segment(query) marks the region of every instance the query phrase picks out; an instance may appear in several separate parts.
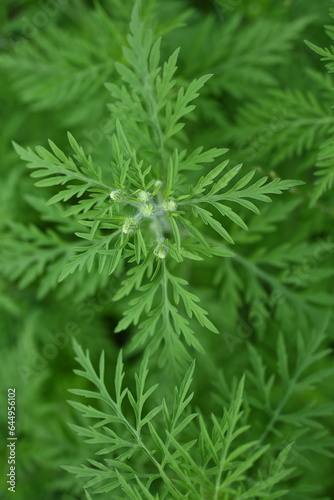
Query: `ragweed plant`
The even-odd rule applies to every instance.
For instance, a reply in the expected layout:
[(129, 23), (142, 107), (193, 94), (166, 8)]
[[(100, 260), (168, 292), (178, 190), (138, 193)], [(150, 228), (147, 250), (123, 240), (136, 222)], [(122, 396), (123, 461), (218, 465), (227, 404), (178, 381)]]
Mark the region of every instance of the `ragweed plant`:
[[(332, 424), (333, 269), (332, 208), (332, 53), (312, 46), (329, 64), (329, 75), (303, 40), (321, 43), (329, 0), (318, 0), (316, 12), (312, 0), (232, 2), (184, 0), (128, 2), (117, 0), (53, 2), (3, 0), (0, 10), (0, 108), (5, 120), (0, 139), (0, 303), (1, 347), (0, 379), (5, 388), (16, 386), (18, 410), (17, 500), (151, 499), (228, 500), (255, 499), (330, 500), (333, 488), (331, 465), (334, 444)], [(6, 391), (0, 391), (0, 408), (5, 408)], [(73, 345), (79, 368), (73, 373)], [(6, 496), (6, 485), (0, 481), (0, 497)], [(69, 387), (74, 399), (67, 404), (66, 392)], [(0, 411), (0, 425), (6, 426), (5, 415)]]
[[(176, 88), (177, 49), (164, 64), (160, 64), (160, 38), (154, 40), (152, 31), (139, 20), (139, 8), (135, 7), (130, 25), (129, 46), (124, 49), (124, 58), (127, 64), (117, 63), (116, 68), (121, 78), (121, 85), (106, 84), (114, 101), (110, 106), (115, 130), (110, 140), (110, 165), (102, 170), (69, 133), (68, 138), (74, 156), (67, 156), (50, 140), (50, 151), (38, 146), (35, 151), (15, 145), (16, 151), (32, 171), (32, 177), (42, 179), (35, 182), (38, 187), (66, 186), (51, 197), (47, 204), (73, 201), (63, 216), (76, 218), (84, 228), (75, 235), (82, 240), (75, 248), (75, 253), (59, 275), (60, 280), (77, 271), (97, 272), (104, 275), (111, 275), (121, 269), (128, 269), (114, 300), (128, 295), (134, 288), (138, 293), (124, 312), (124, 317), (117, 326), (116, 332), (126, 329), (130, 324), (139, 325), (131, 347), (150, 347), (152, 354), (159, 350), (159, 363), (172, 362), (175, 366), (190, 357), (186, 346), (202, 349), (187, 318), (194, 317), (204, 329), (219, 333), (214, 324), (208, 319), (206, 310), (200, 306), (198, 297), (187, 290), (188, 282), (178, 275), (177, 265), (188, 259), (198, 261), (215, 256), (224, 258), (234, 256), (230, 246), (234, 243), (225, 223), (226, 218), (246, 231), (248, 227), (238, 213), (238, 206), (259, 214), (256, 202), (270, 202), (270, 196), (302, 184), (302, 182), (274, 179), (268, 182), (267, 175), (254, 181), (255, 169), (241, 175), (242, 165), (229, 166), (229, 160), (217, 161), (228, 151), (224, 148), (205, 150), (201, 147), (191, 151), (181, 148), (185, 138), (183, 118), (195, 108), (192, 103), (211, 74), (194, 80), (186, 87)], [(199, 177), (196, 172), (205, 165), (209, 165), (209, 171)], [(210, 238), (216, 234), (219, 242), (212, 245)]]

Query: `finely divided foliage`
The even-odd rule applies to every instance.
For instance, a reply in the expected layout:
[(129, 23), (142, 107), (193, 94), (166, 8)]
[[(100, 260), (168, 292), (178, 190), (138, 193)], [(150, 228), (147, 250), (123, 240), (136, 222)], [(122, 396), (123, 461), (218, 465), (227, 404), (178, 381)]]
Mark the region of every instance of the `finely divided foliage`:
[[(73, 5), (64, 2), (46, 27), (7, 50), (10, 41), (1, 40), (0, 67), (7, 75), (0, 83), (0, 104), (8, 114), (0, 144), (7, 175), (0, 187), (0, 303), (4, 353), (0, 377), (9, 388), (14, 368), (20, 373), (21, 414), (29, 416), (21, 424), (25, 457), (20, 475), (43, 475), (45, 484), (36, 500), (62, 495), (62, 500), (180, 500), (273, 500), (329, 500), (333, 484), (330, 471), (334, 442), (330, 432), (333, 411), (332, 392), (333, 258), (331, 189), (334, 181), (334, 153), (332, 103), (333, 49), (322, 49), (304, 39), (312, 23), (320, 25), (323, 0), (317, 0), (318, 14), (310, 0), (236, 2), (221, 0), (90, 1), (80, 0)], [(34, 0), (29, 1), (19, 14), (25, 23), (34, 18)], [(51, 438), (57, 442), (40, 454), (34, 444)], [(39, 494), (39, 484), (32, 483), (18, 500)], [(324, 71), (310, 47), (327, 62), (328, 74)], [(27, 165), (30, 175), (15, 167), (19, 157)], [(0, 10), (12, 23), (8, 0)], [(72, 373), (72, 343), (79, 368)], [(66, 405), (64, 387), (75, 397)], [(39, 411), (31, 401), (44, 401), (48, 402)], [(12, 33), (20, 32), (13, 16)], [(47, 146), (25, 147), (48, 140)], [(5, 150), (14, 135), (14, 149)], [(23, 117), (13, 115), (20, 104)], [(334, 28), (327, 27), (327, 34), (333, 39)], [(42, 419), (43, 427), (32, 423)]]
[[(326, 191), (334, 186), (334, 150), (332, 134), (333, 136), (333, 126), (329, 130), (330, 138), (325, 141), (321, 146), (316, 164), (319, 169), (316, 174), (319, 178), (316, 183), (316, 188), (312, 199), (313, 203)], [(321, 60), (327, 62), (326, 66), (330, 75), (334, 70), (334, 51), (332, 45), (330, 50), (329, 48), (323, 49), (315, 45), (310, 42), (306, 42), (308, 46), (318, 54), (322, 56)], [(333, 41), (334, 37), (334, 26), (327, 26), (327, 34)], [(331, 17), (334, 18), (334, 12), (332, 9)]]
[[(281, 490), (272, 491), (275, 485), (290, 473), (291, 469), (284, 467), (290, 446), (286, 447), (273, 463), (269, 479), (258, 477), (251, 481), (245, 481), (245, 473), (257, 465), (258, 460), (269, 448), (252, 441), (241, 445), (239, 437), (247, 431), (248, 426), (241, 425), (244, 379), (241, 380), (230, 408), (226, 409), (222, 418), (212, 415), (211, 422), (208, 426), (201, 415), (188, 411), (193, 395), (189, 393), (194, 368), (194, 364), (189, 368), (179, 388), (175, 388), (173, 405), (171, 411), (163, 398), (159, 405), (149, 410), (143, 410), (158, 385), (146, 388), (148, 350), (142, 362), (140, 371), (136, 376), (136, 394), (123, 387), (124, 371), (121, 353), (118, 359), (115, 375), (115, 397), (109, 394), (104, 383), (105, 360), (102, 353), (99, 365), (99, 373), (95, 372), (88, 354), (75, 342), (75, 349), (81, 370), (75, 370), (76, 374), (89, 380), (94, 385), (94, 390), (74, 389), (69, 392), (104, 404), (106, 412), (85, 404), (71, 401), (71, 405), (86, 418), (95, 423), (88, 427), (71, 425), (73, 429), (89, 443), (99, 445), (98, 455), (109, 455), (103, 461), (89, 460), (89, 465), (79, 467), (67, 466), (67, 470), (86, 480), (85, 488), (93, 487), (96, 493), (112, 492), (121, 486), (126, 498), (133, 499), (149, 498), (170, 499), (190, 498), (196, 500), (226, 498), (250, 499), (259, 497), (269, 499), (280, 498), (285, 492)], [(137, 455), (141, 456), (141, 464), (150, 473), (142, 473), (134, 467)], [(182, 437), (182, 432), (189, 428), (187, 442)], [(127, 399), (132, 411), (123, 411)], [(122, 498), (115, 493), (113, 498)]]
[[(59, 276), (60, 282), (69, 275), (85, 269), (89, 272), (96, 266), (101, 274), (113, 274), (126, 262), (132, 264), (116, 298), (124, 297), (133, 289), (138, 291), (138, 296), (131, 301), (115, 331), (126, 329), (132, 323), (139, 326), (132, 347), (149, 346), (152, 353), (159, 351), (159, 364), (171, 362), (176, 366), (190, 358), (186, 345), (202, 350), (188, 319), (195, 318), (202, 327), (218, 334), (217, 329), (207, 317), (207, 313), (198, 303), (198, 297), (187, 290), (188, 282), (174, 274), (175, 262), (180, 263), (186, 259), (199, 260), (213, 256), (228, 257), (233, 255), (232, 249), (210, 243), (210, 236), (215, 234), (232, 246), (234, 240), (219, 219), (221, 215), (247, 231), (247, 225), (237, 213), (239, 206), (256, 213), (260, 212), (255, 202), (271, 202), (270, 196), (302, 184), (302, 182), (274, 179), (268, 182), (267, 176), (254, 180), (255, 170), (240, 176), (242, 165), (229, 167), (229, 160), (224, 160), (199, 178), (194, 185), (186, 186), (187, 172), (213, 162), (225, 154), (228, 150), (214, 148), (207, 151), (199, 148), (189, 153), (181, 149), (178, 137), (184, 126), (183, 118), (194, 109), (193, 101), (211, 74), (194, 80), (186, 87), (182, 87), (175, 91), (175, 76), (178, 51), (174, 52), (164, 64), (160, 66), (160, 39), (154, 41), (152, 32), (139, 18), (139, 9), (135, 6), (130, 25), (129, 46), (123, 50), (127, 65), (117, 63), (116, 68), (121, 77), (122, 85), (108, 84), (113, 100), (110, 107), (114, 122), (114, 133), (111, 140), (111, 166), (109, 172), (103, 172), (69, 133), (68, 138), (73, 154), (68, 157), (50, 140), (51, 152), (39, 146), (35, 151), (15, 145), (16, 150), (32, 171), (32, 177), (43, 178), (35, 183), (38, 187), (66, 186), (48, 200), (48, 204), (72, 201), (71, 207), (64, 211), (64, 217), (74, 216), (84, 228), (74, 234), (82, 240), (74, 249), (75, 253)], [(140, 144), (135, 148), (132, 144), (139, 136)], [(209, 228), (203, 232), (203, 225)]]

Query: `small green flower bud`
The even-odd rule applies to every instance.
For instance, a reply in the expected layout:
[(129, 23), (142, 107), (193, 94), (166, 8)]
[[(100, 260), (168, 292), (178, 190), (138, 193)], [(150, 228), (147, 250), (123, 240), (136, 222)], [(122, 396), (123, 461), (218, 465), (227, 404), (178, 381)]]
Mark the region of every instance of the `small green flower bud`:
[(129, 218), (127, 218), (124, 222), (122, 228), (123, 233), (128, 234), (134, 231), (137, 225), (137, 221), (135, 218), (131, 217)]
[(154, 213), (154, 206), (150, 203), (146, 203), (142, 205), (141, 204), (140, 211), (141, 215), (145, 217), (151, 217)]
[(153, 252), (155, 256), (161, 259), (165, 259), (168, 253), (168, 248), (165, 244), (161, 243), (158, 243)]
[(109, 195), (112, 200), (115, 201), (121, 201), (123, 198), (123, 194), (121, 190), (120, 189), (116, 189), (116, 190), (111, 191), (110, 195)]
[(147, 191), (139, 191), (138, 196), (139, 200), (144, 202), (148, 201), (151, 197), (151, 194)]
[(176, 211), (177, 207), (177, 205), (175, 201), (173, 200), (165, 200), (164, 204), (163, 202), (163, 207), (166, 212), (172, 212)]

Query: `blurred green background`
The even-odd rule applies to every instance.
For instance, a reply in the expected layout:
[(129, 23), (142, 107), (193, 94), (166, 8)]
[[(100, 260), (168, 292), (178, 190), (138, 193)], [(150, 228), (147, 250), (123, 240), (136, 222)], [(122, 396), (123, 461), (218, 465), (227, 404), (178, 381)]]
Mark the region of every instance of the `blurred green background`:
[[(254, 344), (274, 372), (276, 336), (279, 331), (286, 333), (292, 358), (296, 348), (292, 334), (299, 328), (307, 341), (309, 333), (326, 325), (327, 348), (333, 345), (332, 315), (333, 243), (331, 238), (334, 212), (333, 195), (330, 191), (310, 206), (315, 179), (314, 172), (320, 146), (334, 131), (332, 80), (319, 57), (305, 45), (304, 38), (322, 47), (330, 44), (323, 25), (330, 24), (329, 10), (333, 4), (328, 0), (247, 0), (143, 0), (143, 10), (156, 35), (162, 35), (164, 58), (180, 46), (178, 81), (183, 84), (200, 75), (214, 73), (198, 100), (195, 116), (188, 121), (189, 147), (229, 147), (232, 160), (269, 175), (304, 180), (307, 185), (263, 208), (263, 216), (246, 215), (250, 230), (246, 235), (236, 226), (232, 231), (239, 258), (222, 262), (218, 268), (210, 261), (182, 271), (207, 306), (220, 331), (227, 333), (222, 340), (198, 331), (209, 357), (197, 359), (200, 376), (195, 380), (195, 402), (207, 416), (219, 405), (210, 392), (217, 385), (223, 400), (228, 400), (228, 388), (249, 366), (247, 343)], [(118, 81), (113, 62), (122, 60), (133, 2), (117, 0), (86, 1), (82, 0), (2, 0), (0, 7), (0, 118), (0, 308), (1, 312), (0, 417), (2, 444), (0, 451), (1, 470), (7, 472), (5, 441), (7, 420), (6, 409), (7, 387), (17, 388), (17, 500), (83, 500), (82, 484), (60, 467), (82, 463), (93, 454), (94, 448), (78, 439), (66, 424), (80, 420), (67, 403), (69, 388), (83, 384), (72, 372), (74, 365), (71, 336), (90, 350), (95, 363), (104, 348), (111, 368), (121, 347), (126, 347), (132, 331), (116, 335), (112, 332), (123, 311), (123, 302), (111, 302), (118, 281), (82, 273), (58, 284), (58, 262), (66, 262), (74, 241), (75, 224), (67, 220), (59, 225), (59, 207), (45, 205), (46, 195), (35, 187), (24, 164), (19, 161), (11, 144), (13, 140), (24, 146), (46, 145), (49, 138), (67, 151), (66, 130), (70, 131), (103, 168), (108, 168), (109, 135), (108, 104), (110, 99), (103, 83)], [(302, 437), (296, 460), (301, 473), (291, 480), (293, 491), (287, 499), (331, 498), (334, 486), (328, 449), (334, 441), (316, 435)], [(319, 388), (303, 394), (301, 402), (316, 400), (331, 405), (333, 377), (323, 380)], [(126, 366), (130, 385), (141, 356), (140, 352), (127, 358)], [(152, 364), (150, 376), (168, 392), (169, 388), (165, 374)], [(0, 481), (0, 498), (10, 498), (2, 471)], [(259, 414), (253, 422), (259, 435), (267, 417)], [(334, 424), (326, 413), (319, 418), (331, 432)], [(44, 239), (47, 229), (54, 232), (54, 246)], [(328, 356), (319, 369), (331, 367), (333, 357)], [(216, 372), (223, 368), (226, 386)], [(257, 389), (249, 386), (250, 401)], [(314, 458), (317, 441), (319, 454)]]

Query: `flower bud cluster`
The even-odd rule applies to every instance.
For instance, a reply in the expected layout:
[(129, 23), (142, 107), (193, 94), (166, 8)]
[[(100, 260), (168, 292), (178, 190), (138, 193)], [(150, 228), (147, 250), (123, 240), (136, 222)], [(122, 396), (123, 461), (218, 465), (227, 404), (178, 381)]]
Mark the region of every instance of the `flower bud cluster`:
[[(155, 197), (156, 191), (152, 193), (148, 191), (142, 190), (137, 191), (134, 197), (129, 197), (120, 189), (113, 189), (109, 195), (112, 201), (131, 205), (136, 207), (138, 211), (134, 216), (125, 218), (122, 227), (123, 234), (129, 234), (135, 231), (138, 226), (143, 219), (152, 219), (152, 223), (159, 228), (156, 241), (156, 245), (153, 251), (154, 255), (160, 259), (165, 259), (168, 253), (169, 249), (163, 238), (161, 227), (163, 227), (163, 225), (166, 215), (177, 210), (177, 205), (175, 201), (171, 199), (164, 199), (158, 203), (153, 201)], [(162, 184), (161, 180), (157, 180), (154, 185), (159, 189)]]

